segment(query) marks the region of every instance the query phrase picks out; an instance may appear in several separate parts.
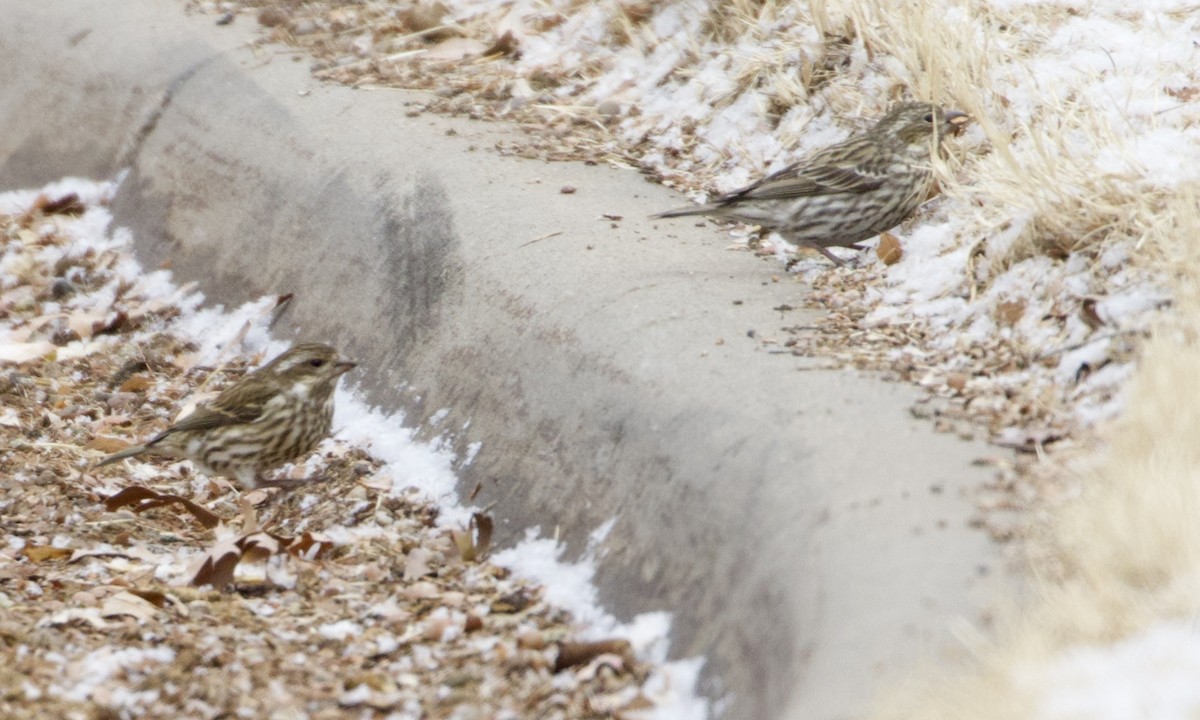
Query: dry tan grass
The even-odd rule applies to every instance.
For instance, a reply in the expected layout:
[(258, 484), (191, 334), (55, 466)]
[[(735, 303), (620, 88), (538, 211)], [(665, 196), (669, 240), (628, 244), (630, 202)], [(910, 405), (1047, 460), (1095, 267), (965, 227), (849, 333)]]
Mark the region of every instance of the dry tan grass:
[[(1078, 498), (1054, 512), (1055, 521), (1046, 528), (1051, 552), (1033, 562), (1034, 589), (1029, 602), (1007, 611), (992, 641), (975, 640), (976, 664), (957, 677), (928, 670), (907, 686), (882, 694), (875, 718), (919, 720), (1020, 720), (1036, 716), (1038, 689), (1029, 679), (1041, 676), (1069, 648), (1111, 644), (1167, 619), (1194, 618), (1200, 610), (1200, 444), (1200, 270), (1200, 248), (1194, 243), (1178, 243), (1175, 256), (1163, 259), (1175, 273), (1178, 311), (1160, 327), (1147, 346), (1123, 416), (1103, 431), (1104, 449), (1095, 459), (1078, 461), (1072, 469), (1081, 492)], [(1164, 214), (1171, 219), (1171, 238), (1200, 238), (1200, 207), (1195, 194), (1184, 193), (1164, 204)]]
[[(849, 115), (869, 104), (864, 92), (864, 75), (882, 72), (890, 81), (888, 96), (912, 95), (969, 111), (987, 139), (973, 157), (965, 185), (944, 169), (942, 181), (949, 193), (981, 209), (977, 230), (981, 238), (1010, 221), (1016, 208), (1028, 218), (1015, 242), (1001, 249), (997, 270), (1038, 253), (1062, 259), (1072, 252), (1095, 251), (1112, 239), (1146, 238), (1172, 223), (1162, 212), (1170, 196), (1170, 189), (1148, 186), (1136, 176), (1101, 171), (1091, 154), (1080, 154), (1079, 143), (1131, 155), (1121, 128), (1113, 128), (1107, 113), (1083, 102), (1063, 101), (1055, 88), (1040, 88), (1037, 76), (1023, 64), (1042, 47), (1045, 36), (1071, 16), (1064, 7), (1036, 5), (994, 13), (986, 3), (958, 0), (918, 3), (882, 3), (875, 0), (810, 0), (803, 18), (814, 26), (823, 40), (823, 55), (809, 60), (799, 82), (779, 56), (791, 48), (784, 46), (754, 69), (756, 83), (778, 89), (787, 102), (803, 101), (818, 87), (825, 102)], [(766, 26), (783, 7), (745, 2), (734, 5), (741, 13), (729, 13), (721, 37), (742, 30), (741, 40), (767, 40)], [(1028, 118), (1007, 112), (1013, 101), (992, 89), (994, 73), (1000, 68), (1025, 77), (1021, 84), (1033, 111)], [(852, 49), (861, 48), (871, 67), (846, 61)]]

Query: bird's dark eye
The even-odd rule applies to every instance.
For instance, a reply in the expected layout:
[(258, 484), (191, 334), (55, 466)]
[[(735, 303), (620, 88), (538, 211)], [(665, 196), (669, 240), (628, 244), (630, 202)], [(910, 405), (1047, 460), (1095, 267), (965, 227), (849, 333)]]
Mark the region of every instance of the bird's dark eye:
[(932, 123), (933, 121), (933, 117), (932, 113), (929, 113), (924, 116), (923, 120), (928, 123)]
[(314, 368), (318, 368), (322, 367), (325, 363), (324, 359), (315, 358), (310, 360), (308, 364)]

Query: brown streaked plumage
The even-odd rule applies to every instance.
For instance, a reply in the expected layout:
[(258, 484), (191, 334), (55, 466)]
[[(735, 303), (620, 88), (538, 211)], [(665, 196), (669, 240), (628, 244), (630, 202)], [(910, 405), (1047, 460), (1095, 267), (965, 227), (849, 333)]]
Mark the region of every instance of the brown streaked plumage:
[(144, 443), (108, 456), (98, 463), (97, 467), (144, 453), (192, 460), (202, 472), (233, 477), (246, 489), (275, 483), (263, 479), (262, 474), (311, 452), (330, 431), (333, 412), (333, 391), (340, 376), (355, 367), (355, 363), (341, 358), (333, 348), (320, 344), (302, 344), (289, 349), (262, 367), (248, 374), (220, 393), (212, 402), (200, 406), (178, 422)]
[(857, 243), (892, 228), (910, 216), (928, 196), (932, 180), (930, 165), (931, 149), (945, 136), (957, 133), (970, 120), (966, 114), (918, 101), (898, 104), (869, 130), (819, 151), (740, 190), (725, 195), (708, 204), (667, 211), (653, 217), (666, 218), (692, 215), (714, 216), (757, 225), (777, 232), (795, 244), (814, 248), (839, 266), (844, 262), (829, 251), (828, 247), (853, 247)]

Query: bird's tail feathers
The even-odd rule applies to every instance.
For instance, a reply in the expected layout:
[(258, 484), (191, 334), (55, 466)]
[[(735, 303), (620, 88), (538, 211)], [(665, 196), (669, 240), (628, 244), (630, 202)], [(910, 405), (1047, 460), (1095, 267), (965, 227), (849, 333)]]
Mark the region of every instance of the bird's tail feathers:
[(709, 214), (718, 209), (720, 205), (709, 203), (711, 204), (695, 205), (666, 211), (651, 216), (652, 218), (657, 219)]
[(98, 462), (94, 467), (99, 467), (105, 465), (140, 454), (148, 449), (147, 444), (139, 444), (113, 454), (109, 455)]

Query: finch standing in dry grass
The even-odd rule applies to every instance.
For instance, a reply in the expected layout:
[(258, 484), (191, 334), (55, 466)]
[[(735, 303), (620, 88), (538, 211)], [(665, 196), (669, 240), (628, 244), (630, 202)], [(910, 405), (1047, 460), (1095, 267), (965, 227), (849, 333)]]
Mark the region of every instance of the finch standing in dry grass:
[(196, 408), (192, 413), (146, 442), (106, 457), (96, 467), (144, 453), (192, 460), (203, 473), (234, 477), (246, 489), (284, 483), (263, 479), (261, 474), (310, 453), (330, 432), (334, 407), (333, 392), (339, 377), (355, 367), (355, 363), (341, 358), (334, 348), (320, 344), (301, 344), (283, 353), (262, 367), (248, 374), (223, 391), (210, 403)]
[(899, 104), (867, 131), (811, 155), (747, 187), (720, 197), (708, 204), (668, 211), (653, 217), (666, 218), (692, 215), (709, 215), (757, 225), (776, 232), (795, 244), (815, 248), (838, 266), (844, 261), (829, 251), (828, 247), (849, 247), (895, 226), (910, 216), (927, 197), (932, 184), (931, 151), (946, 135), (955, 134), (969, 121), (967, 114), (916, 101)]

